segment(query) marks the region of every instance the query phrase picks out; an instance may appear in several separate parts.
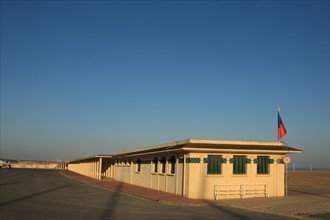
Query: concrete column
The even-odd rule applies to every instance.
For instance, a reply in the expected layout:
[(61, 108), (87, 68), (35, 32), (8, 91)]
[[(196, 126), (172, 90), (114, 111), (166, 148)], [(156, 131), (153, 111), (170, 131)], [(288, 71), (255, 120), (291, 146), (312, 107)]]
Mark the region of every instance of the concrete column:
[(93, 160), (90, 160), (90, 177), (93, 177)]
[(94, 161), (94, 173), (93, 177), (97, 179), (97, 161)]
[(92, 165), (92, 176), (90, 177), (94, 178), (95, 168), (94, 160), (91, 161)]
[(130, 158), (129, 160), (130, 162), (130, 184), (134, 183), (133, 182), (133, 170), (134, 172), (133, 167), (133, 162)]
[(90, 177), (94, 176), (93, 175), (93, 162), (94, 161), (90, 160)]
[(90, 160), (90, 177), (93, 177), (93, 160)]
[(98, 169), (98, 164), (97, 159), (95, 159), (94, 164), (95, 169), (94, 174), (94, 178), (97, 179)]
[(98, 165), (99, 169), (98, 172), (99, 170), (98, 175), (98, 179), (101, 180), (102, 176), (102, 159), (100, 156), (99, 161), (99, 167)]
[(179, 161), (179, 157), (180, 156), (176, 155), (175, 160), (175, 194), (178, 194), (178, 184), (179, 186), (178, 181), (179, 177), (178, 179), (179, 173), (178, 174), (179, 170), (178, 172)]
[(167, 187), (168, 183), (168, 177), (167, 173), (169, 172), (168, 167), (169, 169), (168, 165), (168, 161), (166, 156), (165, 158), (165, 192), (167, 192), (168, 188), (167, 190), (168, 186)]
[(97, 163), (96, 161), (97, 165), (96, 170), (97, 168), (96, 178), (99, 179), (100, 173), (100, 166), (99, 159), (97, 159)]
[(91, 161), (88, 161), (88, 164), (89, 168), (88, 166), (89, 170), (88, 176), (91, 177)]
[(94, 173), (93, 178), (97, 179), (97, 162), (95, 159), (94, 164)]
[(111, 165), (110, 161), (108, 161), (107, 164), (107, 177), (111, 177), (111, 175), (110, 171)]
[(102, 169), (104, 169), (104, 176), (107, 177), (107, 160), (103, 161), (105, 162), (101, 162), (103, 163), (102, 167), (103, 165)]
[(184, 159), (183, 163), (183, 167), (182, 182), (182, 188), (183, 186), (182, 192), (182, 196), (186, 196), (186, 175), (187, 171), (186, 162), (186, 153), (184, 153), (183, 156), (183, 161)]
[(105, 160), (104, 165), (104, 169), (105, 177), (108, 177), (108, 162), (109, 161)]
[(111, 175), (111, 161), (109, 161), (108, 164), (108, 176), (110, 179)]
[(114, 160), (111, 165), (111, 178), (114, 178)]

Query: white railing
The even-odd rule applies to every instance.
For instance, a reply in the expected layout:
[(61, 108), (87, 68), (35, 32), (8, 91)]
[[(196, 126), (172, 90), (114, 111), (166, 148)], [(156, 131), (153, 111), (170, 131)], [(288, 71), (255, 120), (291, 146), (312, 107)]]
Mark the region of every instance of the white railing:
[(236, 195), (240, 195), (241, 198), (244, 199), (245, 195), (249, 195), (264, 194), (266, 198), (267, 196), (268, 198), (268, 184), (248, 184), (232, 185), (228, 185), (225, 184), (221, 185), (214, 185), (214, 192), (215, 200), (218, 200), (219, 196)]

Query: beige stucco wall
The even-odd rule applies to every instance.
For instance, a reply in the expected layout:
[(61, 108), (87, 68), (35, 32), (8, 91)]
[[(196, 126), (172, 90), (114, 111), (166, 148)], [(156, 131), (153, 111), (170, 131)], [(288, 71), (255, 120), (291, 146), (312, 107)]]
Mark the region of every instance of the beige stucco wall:
[[(228, 159), (226, 163), (222, 164), (222, 174), (213, 175), (207, 175), (207, 164), (202, 161), (209, 156), (205, 153), (191, 153), (186, 156), (189, 158), (200, 158), (200, 163), (188, 163), (187, 166), (188, 172), (187, 172), (186, 195), (187, 197), (197, 199), (215, 199), (214, 190), (214, 186), (219, 184), (224, 185), (245, 185), (245, 189), (262, 189), (264, 186), (250, 186), (248, 185), (261, 184), (267, 184), (269, 197), (278, 196), (284, 196), (284, 164), (278, 162), (277, 160), (282, 158), (284, 155), (255, 154), (223, 154), (219, 153), (217, 154), (213, 153), (209, 155), (222, 155), (222, 157)], [(247, 156), (248, 159), (251, 159), (251, 163), (246, 164), (246, 174), (233, 174), (233, 165), (229, 160), (235, 155), (240, 155)], [(269, 174), (257, 175), (257, 165), (252, 161), (258, 156), (270, 156), (270, 159), (274, 159), (274, 163), (269, 165)], [(238, 194), (234, 195), (225, 195), (219, 196), (219, 199), (238, 198), (242, 197)], [(259, 197), (266, 197), (262, 194), (254, 194), (248, 195), (248, 194), (243, 196), (244, 198)], [(239, 186), (229, 186), (221, 188), (225, 190), (234, 190), (239, 188)]]
[[(164, 155), (159, 153), (158, 155), (148, 156), (130, 159), (131, 163), (125, 163), (124, 160), (115, 160), (114, 165), (113, 178), (116, 180), (140, 186), (177, 194), (182, 195), (182, 165), (176, 160), (175, 170), (174, 174), (170, 173), (170, 164), (167, 160), (166, 163), (165, 173), (161, 173), (161, 164), (158, 160), (158, 172), (154, 173), (154, 163), (152, 162), (157, 156), (160, 160)], [(140, 159), (142, 161), (140, 171), (137, 171), (137, 159)], [(165, 157), (168, 159), (175, 155), (170, 154)]]
[[(98, 179), (106, 177), (110, 177), (123, 182), (185, 196), (189, 198), (198, 199), (215, 199), (215, 185), (227, 185), (226, 187), (220, 186), (225, 190), (235, 190), (244, 184), (244, 189), (248, 190), (257, 189), (264, 189), (264, 185), (260, 186), (250, 186), (256, 184), (267, 184), (268, 197), (279, 196), (284, 196), (284, 165), (280, 162), (283, 156), (279, 154), (260, 153), (254, 154), (249, 152), (235, 153), (194, 153), (190, 152), (182, 153), (159, 152), (146, 156), (123, 158), (118, 157), (114, 159), (91, 158), (87, 160), (73, 162), (68, 164), (68, 169), (75, 172)], [(204, 158), (208, 158), (208, 155), (220, 155), (228, 161), (222, 164), (221, 174), (207, 174), (207, 162), (204, 162)], [(235, 155), (243, 155), (250, 159), (251, 163), (246, 164), (246, 174), (233, 174), (233, 164), (229, 161)], [(268, 156), (275, 161), (273, 164), (269, 164), (269, 174), (257, 175), (257, 165), (253, 162), (259, 156)], [(233, 195), (218, 195), (218, 199), (242, 198), (240, 194), (230, 193)], [(174, 174), (170, 173), (170, 162), (168, 161), (173, 155), (176, 158)], [(160, 158), (166, 156), (166, 172), (162, 174)], [(246, 194), (243, 198), (258, 197), (265, 197), (265, 194)], [(158, 157), (158, 172), (155, 173), (153, 167), (153, 160)], [(140, 171), (138, 173), (136, 162), (139, 158), (142, 162)], [(189, 159), (194, 159), (194, 162), (190, 162)], [(199, 159), (198, 164), (195, 159)]]
[[(110, 177), (111, 173), (110, 167), (105, 166), (110, 165), (109, 161), (102, 158), (91, 158), (89, 159), (72, 162), (68, 164), (68, 170), (78, 173), (82, 175), (88, 176), (96, 179), (100, 179), (106, 177)], [(101, 161), (104, 160), (106, 161)], [(102, 168), (101, 166), (102, 163)]]
[(114, 174), (113, 178), (119, 181), (125, 182), (127, 183), (131, 183), (131, 172), (132, 174), (131, 167), (132, 169), (131, 165), (115, 165), (114, 168)]

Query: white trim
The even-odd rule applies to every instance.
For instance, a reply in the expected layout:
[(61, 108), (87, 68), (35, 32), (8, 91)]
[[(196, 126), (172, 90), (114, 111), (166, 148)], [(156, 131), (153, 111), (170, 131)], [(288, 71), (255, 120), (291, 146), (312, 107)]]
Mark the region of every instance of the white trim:
[[(271, 142), (251, 141), (245, 141), (225, 140), (217, 140), (197, 139), (187, 139), (185, 140), (177, 141), (163, 144), (146, 147), (133, 150), (126, 151), (114, 153), (112, 156), (120, 155), (125, 154), (131, 153), (148, 150), (155, 150), (161, 148), (167, 147), (169, 148), (180, 145), (187, 144), (210, 144), (231, 145), (247, 145), (268, 146), (286, 146), (284, 143), (280, 142)], [(167, 151), (167, 149), (164, 150)]]
[(243, 149), (223, 149), (205, 148), (188, 148), (184, 147), (186, 148), (181, 148), (185, 151), (194, 152), (208, 152), (213, 153), (211, 152), (228, 153), (233, 153), (238, 152), (243, 155), (246, 153), (266, 153), (267, 155), (272, 154), (279, 154), (284, 155), (290, 153), (300, 153), (302, 152), (292, 151), (274, 150), (261, 150)]

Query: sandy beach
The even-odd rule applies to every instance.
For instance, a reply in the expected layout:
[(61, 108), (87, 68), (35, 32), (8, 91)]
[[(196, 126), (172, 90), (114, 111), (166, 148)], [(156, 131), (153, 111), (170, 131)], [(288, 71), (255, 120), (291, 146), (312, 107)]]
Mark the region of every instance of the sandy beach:
[(294, 187), (298, 186), (303, 187), (310, 187), (314, 189), (329, 189), (330, 187), (330, 171), (289, 171), (288, 177), (288, 181), (289, 187)]
[(326, 220), (330, 219), (330, 188), (329, 184), (330, 180), (330, 171), (289, 171), (288, 180), (289, 188), (287, 197), (267, 198), (241, 199), (221, 201), (221, 203), (228, 206), (237, 207), (260, 211), (264, 212), (297, 217), (301, 219), (322, 219)]

